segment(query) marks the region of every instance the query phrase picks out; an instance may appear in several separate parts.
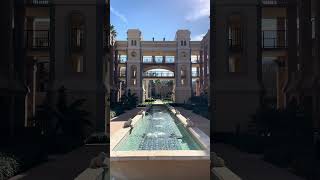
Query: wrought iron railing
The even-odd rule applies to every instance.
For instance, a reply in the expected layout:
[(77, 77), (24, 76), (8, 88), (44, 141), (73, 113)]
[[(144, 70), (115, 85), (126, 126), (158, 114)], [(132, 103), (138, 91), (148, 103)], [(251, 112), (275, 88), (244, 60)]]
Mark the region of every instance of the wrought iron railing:
[(288, 0), (262, 0), (262, 4), (265, 5), (287, 5), (288, 4)]
[(230, 28), (229, 31), (228, 41), (229, 49), (232, 50), (237, 50), (241, 49), (242, 45), (242, 37), (241, 28)]
[(29, 5), (38, 6), (46, 6), (51, 4), (51, 0), (25, 0), (25, 4)]
[(150, 72), (146, 72), (142, 75), (145, 77), (174, 77), (174, 72), (169, 72), (157, 71), (154, 71)]
[(262, 33), (262, 48), (267, 49), (274, 49), (283, 48), (287, 48), (287, 31), (285, 30), (263, 30)]
[(28, 49), (46, 49), (50, 48), (50, 31), (48, 30), (26, 30), (25, 33), (25, 47)]

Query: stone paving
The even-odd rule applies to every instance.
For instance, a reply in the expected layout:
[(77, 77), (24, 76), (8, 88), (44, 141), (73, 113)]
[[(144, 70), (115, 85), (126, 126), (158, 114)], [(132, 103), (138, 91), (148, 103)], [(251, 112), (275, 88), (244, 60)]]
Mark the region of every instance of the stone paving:
[[(226, 166), (232, 170), (236, 174), (244, 180), (303, 180), (303, 178), (297, 176), (291, 173), (286, 169), (280, 168), (273, 165), (269, 163), (264, 161), (261, 156), (253, 154), (249, 154), (241, 151), (230, 145), (222, 144), (214, 144), (212, 148), (214, 152), (215, 152), (225, 160)], [(209, 136), (210, 136), (210, 121), (203, 117), (194, 113), (190, 110), (185, 109), (180, 107), (177, 107), (181, 114), (187, 118), (190, 118), (196, 125), (196, 126)]]
[(103, 151), (103, 149), (107, 150), (107, 146), (101, 147), (88, 147), (84, 146), (64, 155), (59, 156), (35, 167), (8, 180), (72, 180), (78, 176), (82, 172), (87, 168), (88, 168), (91, 160), (93, 158)]

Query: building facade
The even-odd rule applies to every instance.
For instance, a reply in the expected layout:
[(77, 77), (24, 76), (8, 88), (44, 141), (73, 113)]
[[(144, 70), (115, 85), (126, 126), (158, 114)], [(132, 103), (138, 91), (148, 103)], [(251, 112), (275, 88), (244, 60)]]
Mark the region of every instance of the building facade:
[[(115, 53), (116, 73), (115, 79), (120, 82), (118, 85), (118, 97), (130, 90), (138, 96), (139, 102), (143, 102), (147, 99), (151, 98), (151, 92), (152, 80), (162, 80), (173, 81), (172, 88), (165, 91), (171, 91), (172, 97), (171, 95), (172, 100), (178, 103), (186, 103), (191, 96), (200, 96), (203, 92), (208, 90), (208, 67), (209, 61), (208, 46), (209, 42), (207, 38), (205, 38), (201, 41), (191, 41), (190, 34), (192, 33), (188, 30), (177, 30), (174, 42), (163, 39), (162, 41), (155, 41), (154, 39), (150, 41), (143, 40), (140, 30), (136, 29), (129, 29), (127, 33), (128, 34), (127, 41), (116, 41)], [(206, 48), (206, 50), (201, 49)]]
[(275, 107), (279, 109), (286, 108), (290, 102), (295, 101), (312, 115), (314, 129), (319, 129), (319, 59), (320, 55), (319, 46), (320, 3), (315, 0), (242, 0), (237, 2), (230, 0), (216, 0), (214, 3), (214, 14), (211, 20), (215, 22), (213, 30), (214, 38), (213, 73), (215, 105), (214, 107), (214, 131), (219, 132), (247, 131), (250, 117), (261, 104), (271, 103)]
[(2, 17), (4, 23), (2, 27), (8, 28), (7, 34), (3, 34), (4, 41), (2, 42), (6, 55), (5, 61), (1, 61), (1, 73), (0, 77), (1, 81), (1, 107), (8, 108), (1, 114), (4, 119), (3, 127), (5, 132), (9, 131), (12, 135), (20, 128), (29, 127), (33, 127), (34, 123), (33, 119), (36, 114), (38, 106), (44, 103), (44, 101), (54, 107), (56, 103), (59, 89), (63, 87), (66, 91), (68, 99), (68, 104), (78, 99), (85, 99), (84, 109), (90, 113), (89, 119), (94, 126), (88, 131), (105, 131), (106, 115), (108, 111), (108, 99), (110, 83), (110, 78), (107, 72), (111, 72), (110, 66), (111, 62), (110, 52), (109, 29), (109, 1), (101, 0), (21, 0), (9, 1), (6, 5), (2, 7), (5, 15)]

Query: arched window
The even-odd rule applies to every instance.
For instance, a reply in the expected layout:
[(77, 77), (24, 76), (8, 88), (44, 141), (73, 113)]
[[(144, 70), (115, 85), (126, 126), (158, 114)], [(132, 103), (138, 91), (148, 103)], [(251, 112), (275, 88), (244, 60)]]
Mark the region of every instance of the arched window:
[(240, 14), (233, 14), (229, 16), (228, 23), (228, 36), (229, 48), (232, 49), (240, 49), (242, 46), (242, 32), (241, 23), (242, 19)]
[(136, 78), (137, 74), (137, 68), (134, 64), (131, 68), (131, 74), (132, 78)]
[(186, 41), (184, 41), (184, 46), (186, 46)]
[(74, 49), (82, 49), (84, 46), (84, 36), (85, 24), (85, 20), (83, 15), (79, 13), (73, 13), (71, 14), (70, 23), (71, 27), (70, 28), (71, 34), (70, 39), (71, 37), (71, 48)]
[(85, 21), (84, 16), (80, 13), (72, 13), (70, 16), (70, 59), (69, 59), (71, 67), (71, 71), (74, 72), (79, 73), (84, 72), (85, 68), (84, 58), (83, 51), (85, 40), (84, 42), (85, 33), (84, 35), (85, 27)]

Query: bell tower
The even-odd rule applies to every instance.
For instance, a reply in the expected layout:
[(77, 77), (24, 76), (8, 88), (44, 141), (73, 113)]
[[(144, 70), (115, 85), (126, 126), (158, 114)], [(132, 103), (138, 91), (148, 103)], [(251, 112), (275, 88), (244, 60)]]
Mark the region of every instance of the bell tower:
[(176, 63), (175, 68), (176, 85), (175, 90), (175, 94), (176, 102), (179, 103), (183, 103), (188, 101), (188, 100), (191, 96), (192, 86), (191, 81), (191, 58), (190, 39), (191, 41), (190, 34), (191, 34), (189, 30), (179, 30), (176, 32), (176, 36), (175, 38), (177, 45)]

